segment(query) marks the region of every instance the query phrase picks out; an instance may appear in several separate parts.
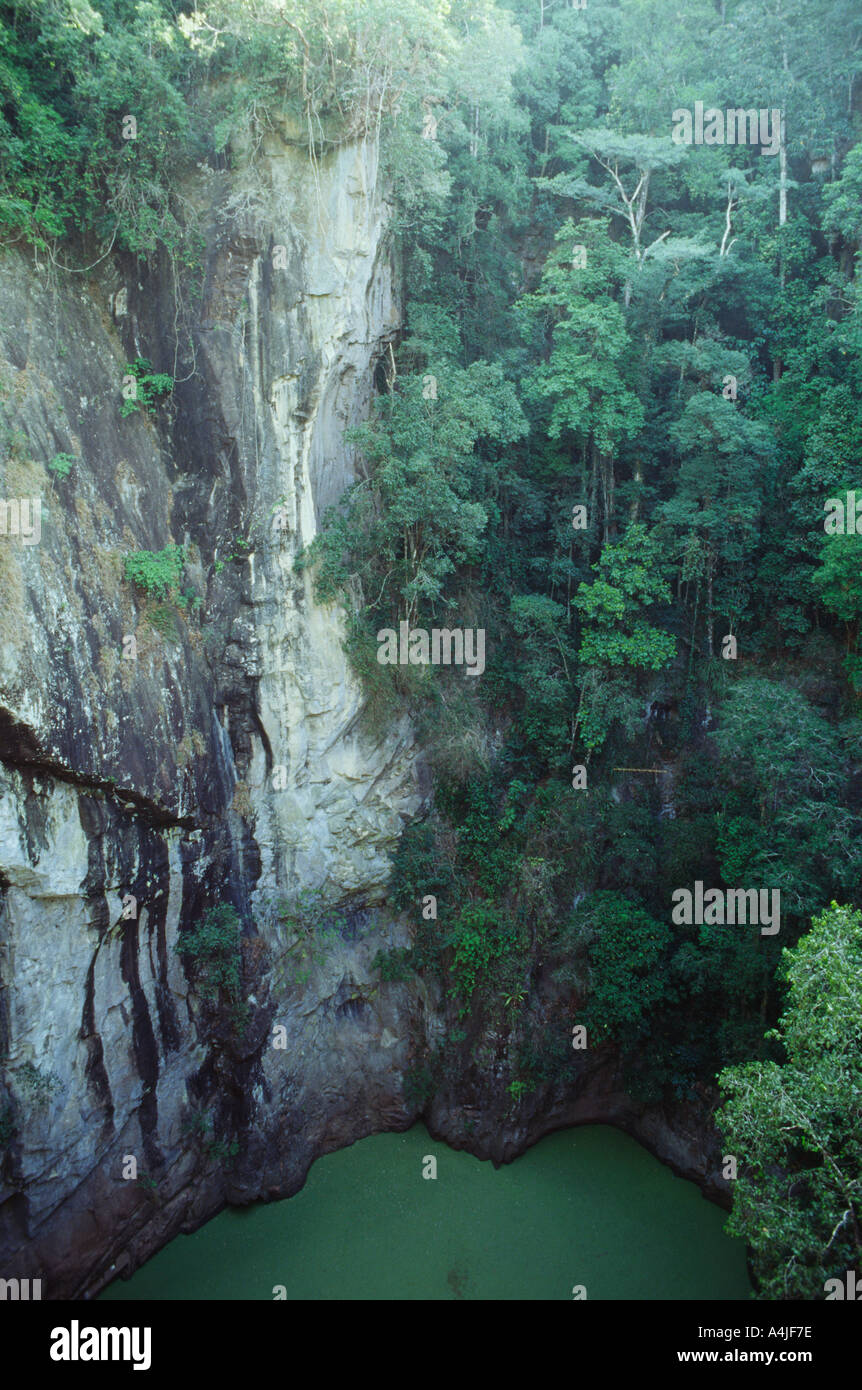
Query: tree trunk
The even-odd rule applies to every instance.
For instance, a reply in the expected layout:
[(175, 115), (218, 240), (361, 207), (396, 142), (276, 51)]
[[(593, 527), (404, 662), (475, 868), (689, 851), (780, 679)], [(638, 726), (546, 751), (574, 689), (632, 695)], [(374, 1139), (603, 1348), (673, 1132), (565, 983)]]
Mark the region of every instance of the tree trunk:
[(643, 480), (643, 466), (641, 458), (636, 458), (634, 466), (634, 477), (635, 489), (630, 509), (630, 521), (632, 524), (637, 523), (639, 516), (641, 497), (641, 487)]
[(688, 675), (690, 680), (694, 659), (696, 635), (696, 627), (698, 616), (701, 587), (701, 579), (699, 577), (697, 583), (694, 609), (691, 632), (691, 638), (689, 646), (689, 660)]
[(613, 455), (604, 455), (604, 466), (607, 480), (605, 490), (607, 508), (606, 523), (606, 532), (614, 539), (617, 535), (617, 528), (615, 514), (615, 472)]
[(783, 227), (787, 220), (787, 156), (785, 138), (785, 123), (782, 115), (780, 126), (779, 163), (780, 174), (779, 197), (779, 227)]

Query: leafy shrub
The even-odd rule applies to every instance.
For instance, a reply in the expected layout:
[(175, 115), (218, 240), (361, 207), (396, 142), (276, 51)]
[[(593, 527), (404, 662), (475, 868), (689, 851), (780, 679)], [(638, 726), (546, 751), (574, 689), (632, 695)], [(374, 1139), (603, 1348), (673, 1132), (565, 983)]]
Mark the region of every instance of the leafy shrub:
[(217, 1002), (222, 990), (233, 1004), (239, 1003), (241, 984), (240, 921), (235, 909), (226, 903), (209, 909), (200, 926), (184, 934), (176, 944), (175, 951), (191, 961), (201, 997), (211, 1003)]
[(485, 690), (480, 693), (475, 681), (469, 683), (453, 670), (442, 667), (431, 667), (432, 676), (422, 693), (424, 697), (411, 711), (419, 742), (423, 748), (434, 782), (464, 785), (473, 778), (486, 775), (493, 760), (494, 734), (488, 708), (483, 701)]
[[(509, 949), (511, 942), (500, 929), (500, 914), (489, 904), (476, 903), (462, 909), (449, 940), (454, 949), (452, 968), (453, 984), (449, 992), (451, 997), (471, 998), (478, 986), (487, 979), (491, 965)], [(461, 1016), (466, 1012), (466, 1008), (461, 1008)]]
[(169, 545), (159, 552), (140, 550), (124, 557), (124, 570), (126, 579), (135, 584), (149, 595), (164, 599), (170, 598), (178, 585), (182, 575), (185, 558), (184, 548), (176, 545)]
[(211, 1117), (202, 1111), (194, 1110), (184, 1118), (181, 1124), (181, 1131), (199, 1139), (206, 1134), (212, 1125)]
[(650, 1032), (655, 1011), (675, 998), (668, 970), (668, 953), (673, 933), (668, 925), (651, 917), (639, 904), (614, 891), (600, 891), (593, 894), (576, 915), (588, 953), (591, 976), (591, 993), (582, 1019), (600, 1040), (611, 1038), (624, 1044), (627, 1050), (636, 1050), (638, 1038)]
[(433, 822), (416, 822), (404, 827), (393, 857), (388, 890), (389, 901), (399, 910), (418, 909), (424, 895), (433, 894), (438, 898), (438, 906), (447, 899), (452, 886), (451, 870), (441, 859)]
[(566, 1028), (568, 1021), (555, 1017), (549, 1021), (538, 1035), (531, 1033), (515, 1046), (515, 1067), (520, 1075), (529, 1075), (537, 1084), (548, 1082), (556, 1084), (569, 1080), (572, 1074), (572, 1058), (577, 1055), (572, 1049), (570, 1036)]
[(214, 562), (214, 570), (216, 574), (220, 574), (229, 561), (246, 560), (252, 547), (252, 540), (237, 536), (229, 543), (230, 547), (226, 560), (219, 559)]
[(55, 455), (47, 465), (48, 470), (60, 478), (66, 478), (71, 470), (76, 461), (76, 457), (62, 452)]
[(352, 669), (361, 682), (364, 701), (361, 716), (363, 728), (372, 738), (383, 739), (391, 736), (392, 727), (399, 722), (421, 694), (429, 690), (431, 682), (430, 667), (415, 666), (383, 665), (378, 661), (378, 645), (375, 631), (370, 631), (362, 617), (349, 613), (346, 619), (346, 631), (343, 645)]
[(156, 373), (152, 371), (152, 364), (149, 359), (138, 357), (135, 362), (126, 365), (125, 374), (134, 377), (136, 382), (136, 395), (132, 398), (124, 399), (121, 408), (121, 414), (124, 418), (143, 407), (150, 413), (154, 413), (156, 404), (159, 399), (171, 393), (174, 385), (174, 377), (165, 373)]
[[(459, 825), (458, 842), (459, 861), (474, 875), (478, 884), (485, 893), (496, 896), (507, 891), (512, 881), (513, 845), (502, 838), (511, 829), (516, 819), (520, 819), (520, 800), (523, 784), (517, 781), (513, 782), (507, 805), (502, 808), (502, 820), (499, 796), (489, 777), (470, 781), (467, 785), (465, 797), (467, 811)], [(509, 816), (514, 807), (515, 815)]]
[(277, 914), (279, 922), (290, 934), (302, 936), (314, 935), (327, 940), (346, 929), (346, 920), (321, 890), (303, 889), (291, 899), (283, 898), (277, 903)]
[(180, 594), (178, 594), (175, 601), (178, 607), (183, 610), (191, 609), (192, 612), (197, 612), (203, 604), (203, 598), (192, 589), (194, 588), (188, 587)]

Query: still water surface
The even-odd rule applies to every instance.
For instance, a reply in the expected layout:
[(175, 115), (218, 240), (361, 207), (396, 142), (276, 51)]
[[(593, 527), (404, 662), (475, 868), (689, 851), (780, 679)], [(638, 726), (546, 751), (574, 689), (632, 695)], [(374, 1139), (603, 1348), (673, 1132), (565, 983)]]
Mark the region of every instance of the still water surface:
[[(588, 1300), (745, 1299), (749, 1293), (744, 1244), (723, 1234), (726, 1214), (625, 1134), (606, 1125), (569, 1129), (547, 1136), (513, 1163), (500, 1168), (430, 1139), (423, 1125), (404, 1133), (375, 1135), (314, 1162), (304, 1188), (291, 1199), (224, 1211), (191, 1236), (178, 1236), (127, 1281), (117, 1280), (101, 1297), (107, 1299), (273, 1299), (273, 1286), (284, 1285), (289, 1300), (340, 1299), (456, 1300), (572, 1299), (574, 1285), (585, 1285)], [(437, 1180), (422, 1179), (424, 1156), (437, 1157)]]

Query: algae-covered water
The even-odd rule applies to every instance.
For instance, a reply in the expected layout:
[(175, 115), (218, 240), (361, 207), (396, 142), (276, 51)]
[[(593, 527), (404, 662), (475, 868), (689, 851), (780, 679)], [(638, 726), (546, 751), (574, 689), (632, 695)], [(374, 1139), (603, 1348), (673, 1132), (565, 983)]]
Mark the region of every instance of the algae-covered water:
[[(375, 1135), (314, 1162), (303, 1190), (288, 1200), (223, 1211), (193, 1235), (177, 1237), (127, 1281), (117, 1280), (101, 1297), (108, 1299), (274, 1299), (276, 1286), (291, 1300), (573, 1299), (575, 1286), (583, 1286), (588, 1300), (745, 1299), (749, 1293), (744, 1244), (723, 1234), (726, 1214), (625, 1134), (605, 1125), (568, 1129), (546, 1137), (513, 1163), (500, 1168), (430, 1139), (423, 1125), (404, 1133)], [(437, 1159), (437, 1179), (422, 1177), (428, 1155)]]

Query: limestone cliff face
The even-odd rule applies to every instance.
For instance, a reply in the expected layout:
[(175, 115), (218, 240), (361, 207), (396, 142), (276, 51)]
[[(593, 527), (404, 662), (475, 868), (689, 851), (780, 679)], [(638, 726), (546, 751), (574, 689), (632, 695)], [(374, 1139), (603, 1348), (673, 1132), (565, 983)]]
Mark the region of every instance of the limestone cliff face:
[[(234, 1195), (264, 1193), (267, 1183), (299, 1184), (314, 1153), (405, 1117), (396, 1078), (405, 1060), (405, 1030), (390, 1004), (370, 1000), (370, 958), (383, 942), (374, 914), (401, 822), (422, 804), (407, 724), (375, 745), (360, 730), (361, 693), (342, 652), (343, 615), (317, 605), (293, 558), (353, 476), (354, 459), (341, 434), (367, 412), (376, 362), (399, 323), (375, 145), (344, 146), (311, 168), (303, 152), (273, 137), (269, 146), (228, 174), (202, 168), (184, 192), (204, 242), (204, 274), (181, 282), (168, 266), (115, 258), (78, 275), (9, 251), (0, 262), (0, 356), (4, 500), (41, 499), (41, 537), (0, 534), (4, 602), (0, 619), (0, 1055), (3, 1061), (0, 1113), (6, 1120), (0, 1211), (1, 1273), (43, 1272), (49, 1297), (82, 1293)], [(175, 940), (213, 901), (233, 901), (245, 918), (248, 980), (269, 964), (242, 1041), (214, 1038), (190, 996)], [(123, 576), (126, 553), (185, 544), (189, 585), (205, 601), (198, 615), (145, 599)], [(271, 903), (314, 888), (341, 905), (323, 958), (295, 967)], [(138, 355), (177, 379), (169, 406), (121, 415), (124, 367)], [(218, 1141), (252, 1131), (241, 1165), (218, 1162)], [(54, 477), (45, 465), (61, 452), (77, 457), (69, 478)], [(268, 1046), (275, 1016), (289, 1032), (286, 1050)], [(124, 1154), (136, 1158), (139, 1182), (123, 1177)]]

